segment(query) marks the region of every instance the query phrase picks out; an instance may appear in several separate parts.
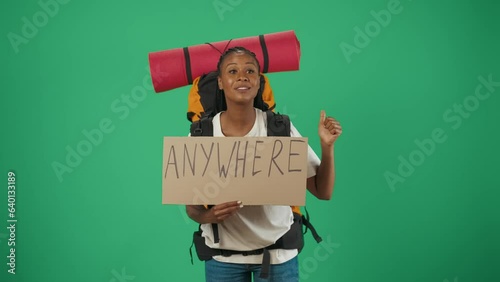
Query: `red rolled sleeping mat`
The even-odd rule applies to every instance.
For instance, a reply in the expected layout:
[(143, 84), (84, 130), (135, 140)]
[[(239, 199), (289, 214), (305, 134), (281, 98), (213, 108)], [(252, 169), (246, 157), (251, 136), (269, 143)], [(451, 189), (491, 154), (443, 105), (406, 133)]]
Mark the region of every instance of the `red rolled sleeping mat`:
[(232, 47), (241, 46), (246, 48), (255, 53), (260, 64), (262, 73), (299, 70), (300, 52), (300, 44), (296, 36), (294, 31), (281, 32), (243, 38), (203, 44), (187, 47), (149, 53), (149, 58), (150, 70), (155, 92), (162, 92), (191, 84), (195, 78), (211, 71), (215, 71), (217, 67), (217, 63), (222, 52)]

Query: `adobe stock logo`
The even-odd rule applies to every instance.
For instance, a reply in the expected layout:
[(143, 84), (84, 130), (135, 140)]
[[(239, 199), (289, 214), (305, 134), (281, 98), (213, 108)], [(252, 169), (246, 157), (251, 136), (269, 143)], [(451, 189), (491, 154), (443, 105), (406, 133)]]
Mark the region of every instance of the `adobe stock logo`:
[[(62, 162), (55, 160), (50, 164), (59, 182), (62, 183), (65, 175), (73, 172), (77, 167), (81, 165), (85, 158), (88, 158), (95, 148), (101, 145), (112, 132), (114, 132), (118, 125), (117, 120), (122, 121), (126, 119), (130, 116), (131, 112), (138, 108), (143, 101), (147, 98), (149, 92), (153, 91), (151, 77), (148, 72), (142, 79), (142, 83), (135, 86), (130, 90), (130, 94), (122, 94), (110, 103), (110, 111), (117, 115), (115, 119), (109, 116), (101, 118), (96, 127), (89, 129), (83, 129), (81, 132), (83, 136), (76, 144), (65, 146), (66, 156)], [(150, 68), (146, 67), (147, 71)]]
[(320, 264), (328, 260), (332, 256), (336, 249), (340, 248), (341, 244), (333, 242), (331, 237), (332, 236), (328, 235), (326, 240), (324, 240), (317, 245), (314, 250), (312, 256), (305, 258), (299, 266), (299, 275), (302, 280), (308, 280), (311, 274), (317, 271)]
[(131, 281), (135, 279), (135, 276), (127, 275), (125, 267), (122, 267), (121, 272), (116, 271), (116, 269), (114, 269), (110, 272), (113, 274), (113, 278), (110, 279), (109, 282), (122, 282)]
[(234, 10), (234, 8), (240, 5), (243, 1), (244, 0), (216, 0), (212, 2), (213, 6), (217, 13), (220, 20), (224, 22), (224, 13), (228, 11), (230, 12)]
[[(396, 192), (396, 185), (399, 183), (404, 183), (408, 178), (414, 174), (416, 168), (424, 164), (426, 160), (436, 152), (437, 148), (446, 142), (449, 137), (447, 133), (451, 130), (446, 130), (442, 127), (437, 127), (432, 130), (429, 138), (419, 139), (415, 139), (414, 143), (417, 147), (408, 154), (398, 156), (399, 163), (394, 172), (388, 170), (384, 172), (384, 177), (388, 185), (392, 192)], [(443, 121), (449, 125), (454, 132), (463, 126), (463, 121), (470, 118), (474, 112), (478, 110), (481, 104), (491, 97), (494, 92), (500, 87), (500, 81), (494, 81), (491, 73), (486, 78), (482, 76), (478, 77), (478, 83), (473, 94), (466, 96), (461, 102), (457, 103), (445, 110), (442, 115)]]
[(362, 49), (367, 47), (371, 42), (371, 40), (379, 35), (382, 29), (387, 27), (391, 22), (393, 15), (397, 15), (401, 13), (403, 9), (399, 0), (390, 0), (387, 4), (387, 9), (383, 9), (378, 12), (373, 10), (369, 12), (373, 18), (373, 20), (367, 22), (362, 30), (358, 25), (354, 27), (355, 34), (353, 40), (354, 46), (344, 41), (339, 44), (339, 46), (347, 62), (350, 64), (352, 60), (351, 57), (354, 54), (360, 54)]
[(40, 0), (38, 3), (41, 9), (33, 14), (31, 18), (25, 17), (21, 17), (22, 26), (19, 34), (12, 32), (7, 33), (7, 37), (16, 55), (19, 51), (19, 46), (22, 44), (28, 44), (30, 40), (34, 38), (38, 34), (39, 30), (47, 25), (49, 21), (49, 18), (53, 18), (59, 13), (60, 9), (60, 5), (66, 4), (71, 0)]

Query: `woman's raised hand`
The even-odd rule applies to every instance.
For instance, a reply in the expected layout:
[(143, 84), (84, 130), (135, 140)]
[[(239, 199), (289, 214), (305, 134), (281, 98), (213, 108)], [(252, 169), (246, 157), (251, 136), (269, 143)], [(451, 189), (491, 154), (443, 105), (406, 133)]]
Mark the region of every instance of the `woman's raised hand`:
[(325, 112), (323, 109), (320, 113), (320, 119), (318, 128), (318, 132), (320, 139), (322, 147), (324, 146), (331, 147), (337, 139), (342, 133), (342, 128), (340, 124), (337, 120), (332, 117), (327, 117)]

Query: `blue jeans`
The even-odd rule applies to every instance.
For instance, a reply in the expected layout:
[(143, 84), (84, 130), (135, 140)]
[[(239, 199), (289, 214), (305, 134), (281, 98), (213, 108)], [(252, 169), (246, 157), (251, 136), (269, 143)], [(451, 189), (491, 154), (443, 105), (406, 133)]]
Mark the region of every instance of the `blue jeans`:
[(241, 264), (220, 262), (212, 259), (205, 262), (205, 274), (207, 282), (248, 282), (252, 281), (252, 274), (253, 276), (254, 282), (299, 282), (298, 258), (297, 256), (292, 259), (282, 264), (278, 264), (270, 265), (270, 271), (268, 279), (259, 278), (261, 270), (261, 264)]

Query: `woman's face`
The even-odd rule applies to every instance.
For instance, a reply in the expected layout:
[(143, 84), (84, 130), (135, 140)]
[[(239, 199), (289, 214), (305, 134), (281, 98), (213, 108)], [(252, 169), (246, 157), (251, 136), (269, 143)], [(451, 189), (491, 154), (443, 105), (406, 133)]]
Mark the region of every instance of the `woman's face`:
[(218, 88), (224, 90), (226, 101), (241, 104), (252, 102), (251, 103), (253, 107), (253, 101), (256, 96), (260, 86), (260, 75), (256, 60), (251, 56), (245, 53), (230, 53), (222, 62), (218, 79)]

